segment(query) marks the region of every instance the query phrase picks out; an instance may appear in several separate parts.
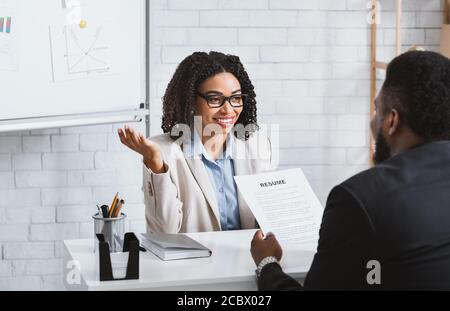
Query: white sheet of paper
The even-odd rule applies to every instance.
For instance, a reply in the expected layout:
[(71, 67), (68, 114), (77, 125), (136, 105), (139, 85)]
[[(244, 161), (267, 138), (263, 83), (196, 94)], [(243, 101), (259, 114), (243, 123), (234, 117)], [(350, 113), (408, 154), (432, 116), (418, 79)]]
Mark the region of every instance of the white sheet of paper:
[(320, 202), (317, 198), (303, 173), (300, 168), (291, 169), (253, 175), (242, 175), (234, 177), (239, 190), (258, 222), (265, 235), (269, 232), (274, 233), (280, 243), (295, 246), (299, 246), (303, 245), (315, 249), (317, 244), (319, 231), (323, 212), (323, 208)]

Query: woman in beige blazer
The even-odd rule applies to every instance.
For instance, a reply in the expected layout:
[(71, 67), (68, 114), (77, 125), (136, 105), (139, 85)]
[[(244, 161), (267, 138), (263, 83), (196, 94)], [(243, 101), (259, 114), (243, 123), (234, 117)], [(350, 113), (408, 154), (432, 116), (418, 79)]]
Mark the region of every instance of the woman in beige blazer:
[(148, 139), (128, 126), (119, 130), (119, 136), (122, 143), (143, 156), (143, 185), (146, 210), (147, 228), (149, 232), (159, 232), (174, 233), (244, 229), (256, 228), (257, 224), (251, 211), (240, 195), (233, 180), (233, 176), (259, 173), (271, 169), (274, 164), (271, 143), (258, 129), (254, 88), (243, 66), (238, 57), (215, 52), (205, 53), (196, 51), (181, 62), (170, 82), (163, 98), (163, 107), (162, 128), (165, 134)]

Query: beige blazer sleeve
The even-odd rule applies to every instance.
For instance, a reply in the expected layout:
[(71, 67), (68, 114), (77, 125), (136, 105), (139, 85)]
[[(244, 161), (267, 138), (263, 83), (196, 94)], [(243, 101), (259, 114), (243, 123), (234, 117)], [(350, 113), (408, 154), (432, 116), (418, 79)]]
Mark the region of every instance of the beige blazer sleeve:
[(218, 208), (215, 196), (215, 192), (201, 159), (187, 159), (181, 147), (172, 140), (168, 134), (164, 134), (150, 138), (159, 145), (165, 166), (167, 170), (164, 174), (156, 174), (143, 165), (143, 183), (145, 211), (147, 226), (147, 231), (152, 232), (179, 233), (213, 231), (221, 230)]
[(147, 228), (154, 232), (176, 233), (180, 231), (183, 215), (183, 205), (178, 196), (178, 190), (171, 177), (171, 167), (165, 162), (166, 172), (161, 174), (157, 174), (153, 172), (143, 164), (143, 179), (144, 197), (146, 208), (146, 214)]

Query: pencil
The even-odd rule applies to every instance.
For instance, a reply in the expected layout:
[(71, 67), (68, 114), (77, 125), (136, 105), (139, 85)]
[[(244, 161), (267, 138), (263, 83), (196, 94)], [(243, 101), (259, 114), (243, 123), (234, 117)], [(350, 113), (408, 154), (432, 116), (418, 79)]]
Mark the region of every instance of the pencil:
[(109, 212), (110, 217), (114, 217), (115, 211), (116, 210), (118, 205), (120, 201), (120, 198), (117, 198), (117, 199), (114, 206), (112, 207), (111, 208)]
[(118, 203), (116, 208), (114, 212), (114, 217), (118, 217), (120, 215), (120, 211), (124, 203), (124, 201), (122, 198), (119, 203)]
[(117, 192), (114, 198), (110, 207), (109, 213), (109, 217), (112, 217), (114, 208), (116, 203), (117, 203), (118, 194), (120, 193)]

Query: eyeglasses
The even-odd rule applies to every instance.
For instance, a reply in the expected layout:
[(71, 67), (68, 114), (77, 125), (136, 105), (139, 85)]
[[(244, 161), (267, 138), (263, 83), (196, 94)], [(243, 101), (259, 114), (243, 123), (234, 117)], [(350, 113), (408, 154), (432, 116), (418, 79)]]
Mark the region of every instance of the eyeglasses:
[(241, 107), (245, 104), (244, 103), (248, 97), (248, 94), (238, 94), (232, 95), (228, 97), (221, 95), (212, 94), (210, 95), (205, 95), (197, 92), (197, 95), (206, 100), (207, 103), (210, 108), (217, 108), (222, 107), (226, 100), (227, 101), (229, 102), (231, 106), (235, 108)]

